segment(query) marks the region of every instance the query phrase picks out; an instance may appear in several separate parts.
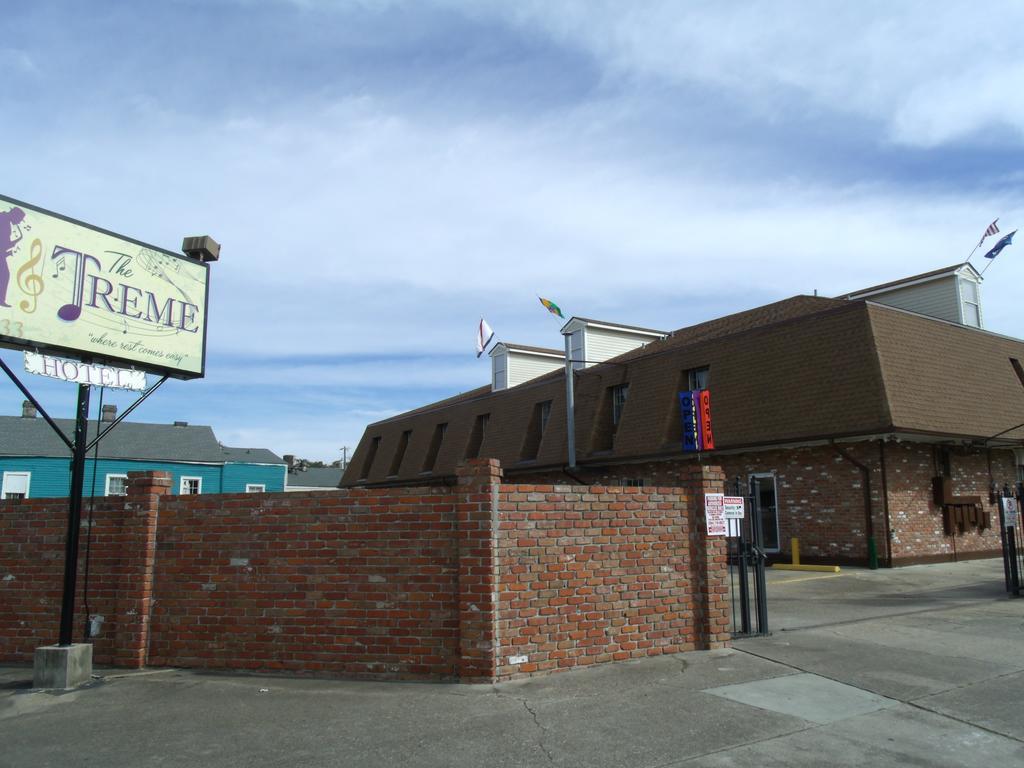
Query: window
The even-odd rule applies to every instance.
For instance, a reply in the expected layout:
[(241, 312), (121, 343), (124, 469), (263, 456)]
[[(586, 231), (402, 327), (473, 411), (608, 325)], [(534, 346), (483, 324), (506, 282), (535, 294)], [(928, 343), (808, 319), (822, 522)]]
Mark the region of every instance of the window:
[(520, 454), (520, 461), (530, 461), (536, 459), (539, 452), (539, 448), (550, 416), (552, 400), (535, 403)]
[(481, 414), (476, 417), (474, 425), (466, 451), (465, 458), (469, 459), (478, 457), (486, 434), (487, 425), (489, 420), (489, 414)]
[(364, 459), (359, 479), (364, 480), (368, 478), (382, 439), (380, 436), (373, 437)]
[(979, 290), (978, 284), (972, 281), (965, 280), (961, 280), (960, 283), (963, 314), (963, 323), (968, 326), (981, 328), (981, 320)]
[(4, 472), (0, 489), (0, 499), (11, 499), (28, 498), (29, 494), (31, 472)]
[(496, 391), (508, 388), (507, 365), (508, 356), (505, 353), (496, 355), (492, 359), (492, 389)]
[(1015, 358), (1010, 358), (1010, 363), (1013, 368), (1016, 375), (1020, 381), (1023, 387), (1024, 385), (1024, 368), (1021, 364), (1019, 360)]
[(405, 430), (402, 434), (390, 467), (389, 476), (397, 476), (400, 471), (401, 465), (411, 437), (411, 430)]
[(620, 483), (622, 487), (629, 488), (631, 487), (636, 488), (643, 488), (646, 486), (646, 482), (644, 478), (622, 478)]
[(629, 383), (623, 383), (605, 389), (591, 435), (591, 453), (599, 453), (613, 449), (618, 426), (622, 418), (629, 390)]
[(699, 390), (708, 389), (709, 385), (709, 367), (704, 367), (691, 369), (687, 372), (688, 386), (689, 390)]
[(190, 477), (182, 476), (180, 480), (180, 486), (179, 493), (182, 495), (197, 495), (201, 493), (202, 483), (202, 477)]
[(265, 492), (266, 488), (265, 484), (246, 484), (245, 491), (247, 493), (258, 493)]
[(621, 419), (624, 407), (628, 397), (629, 387), (629, 383), (615, 386), (611, 388), (612, 406), (612, 424), (617, 427)]
[(540, 421), (540, 430), (543, 435), (545, 430), (550, 416), (552, 401), (548, 400), (549, 401), (544, 401), (538, 404)]
[(578, 329), (569, 335), (569, 352), (573, 370), (579, 370), (586, 367), (585, 357), (586, 353), (584, 333), (582, 329)]
[(428, 473), (433, 471), (440, 448), (447, 429), (447, 423), (442, 423), (436, 425), (427, 454), (424, 461), (422, 472)]
[(127, 495), (128, 485), (128, 478), (126, 474), (106, 474), (105, 495), (110, 496), (122, 496)]

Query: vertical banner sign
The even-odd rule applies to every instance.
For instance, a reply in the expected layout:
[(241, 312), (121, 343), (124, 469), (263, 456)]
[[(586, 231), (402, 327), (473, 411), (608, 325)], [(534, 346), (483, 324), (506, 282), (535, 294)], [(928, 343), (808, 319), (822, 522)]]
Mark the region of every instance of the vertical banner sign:
[(188, 379), (204, 376), (209, 265), (197, 260), (93, 227), (0, 195), (0, 346), (64, 354), (91, 362), (108, 363)]
[(713, 494), (705, 494), (705, 508), (707, 532), (708, 536), (727, 536), (727, 526), (725, 514), (724, 494), (715, 493)]
[(701, 429), (702, 446), (704, 450), (714, 450), (714, 442), (711, 421), (711, 417), (710, 394), (709, 390), (699, 390), (699, 414)]
[(682, 439), (684, 452), (695, 452), (700, 449), (697, 440), (697, 426), (696, 410), (693, 398), (693, 393), (689, 391), (679, 393), (683, 435)]
[(711, 417), (710, 394), (709, 389), (679, 392), (683, 437), (683, 452), (696, 452), (704, 450), (714, 450), (715, 446), (713, 435)]

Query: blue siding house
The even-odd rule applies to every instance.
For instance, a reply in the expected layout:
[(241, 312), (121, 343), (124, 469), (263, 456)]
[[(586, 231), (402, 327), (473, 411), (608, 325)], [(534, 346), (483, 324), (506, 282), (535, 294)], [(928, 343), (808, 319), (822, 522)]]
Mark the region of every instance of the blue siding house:
[[(171, 494), (262, 492), (280, 492), (284, 490), (287, 470), (284, 460), (268, 450), (225, 447), (219, 444), (210, 426), (194, 426), (181, 421), (170, 424), (150, 424), (125, 421), (113, 429), (99, 444), (98, 457), (91, 450), (86, 463), (84, 494), (99, 496), (124, 494), (128, 471), (166, 470), (172, 477)], [(70, 457), (68, 449), (27, 401), (21, 417), (0, 416), (0, 499), (19, 497), (34, 498), (67, 496), (70, 488)], [(104, 406), (101, 428), (115, 419), (114, 406)], [(68, 419), (55, 419), (67, 436), (73, 435), (74, 422)], [(97, 432), (94, 420), (89, 427), (90, 440)]]

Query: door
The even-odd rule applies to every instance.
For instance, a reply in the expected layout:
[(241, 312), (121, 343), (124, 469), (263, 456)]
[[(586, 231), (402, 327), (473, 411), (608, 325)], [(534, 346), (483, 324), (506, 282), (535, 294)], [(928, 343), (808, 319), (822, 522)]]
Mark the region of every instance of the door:
[(763, 539), (763, 547), (764, 551), (776, 553), (780, 550), (780, 539), (778, 513), (778, 503), (776, 481), (775, 475), (770, 473), (759, 473), (751, 475), (750, 479), (752, 492), (756, 503), (756, 514), (760, 516)]

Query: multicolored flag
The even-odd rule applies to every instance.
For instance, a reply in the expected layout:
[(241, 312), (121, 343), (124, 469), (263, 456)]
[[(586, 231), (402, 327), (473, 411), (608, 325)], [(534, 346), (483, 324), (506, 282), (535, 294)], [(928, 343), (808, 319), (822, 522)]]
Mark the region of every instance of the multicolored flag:
[(997, 225), (998, 218), (993, 221), (985, 231), (981, 239), (980, 239), (977, 247), (981, 247), (982, 244), (986, 238), (993, 235), (998, 233), (1000, 231)]
[(541, 304), (552, 314), (564, 319), (564, 315), (558, 305), (548, 299), (539, 297), (538, 298)]
[(994, 259), (1004, 248), (1012, 243), (1012, 239), (1017, 230), (1015, 230), (1001, 238), (991, 250), (985, 254), (985, 258)]
[(477, 338), (476, 344), (477, 355), (477, 359), (483, 354), (487, 347), (493, 339), (494, 333), (486, 321), (481, 317), (479, 322)]

